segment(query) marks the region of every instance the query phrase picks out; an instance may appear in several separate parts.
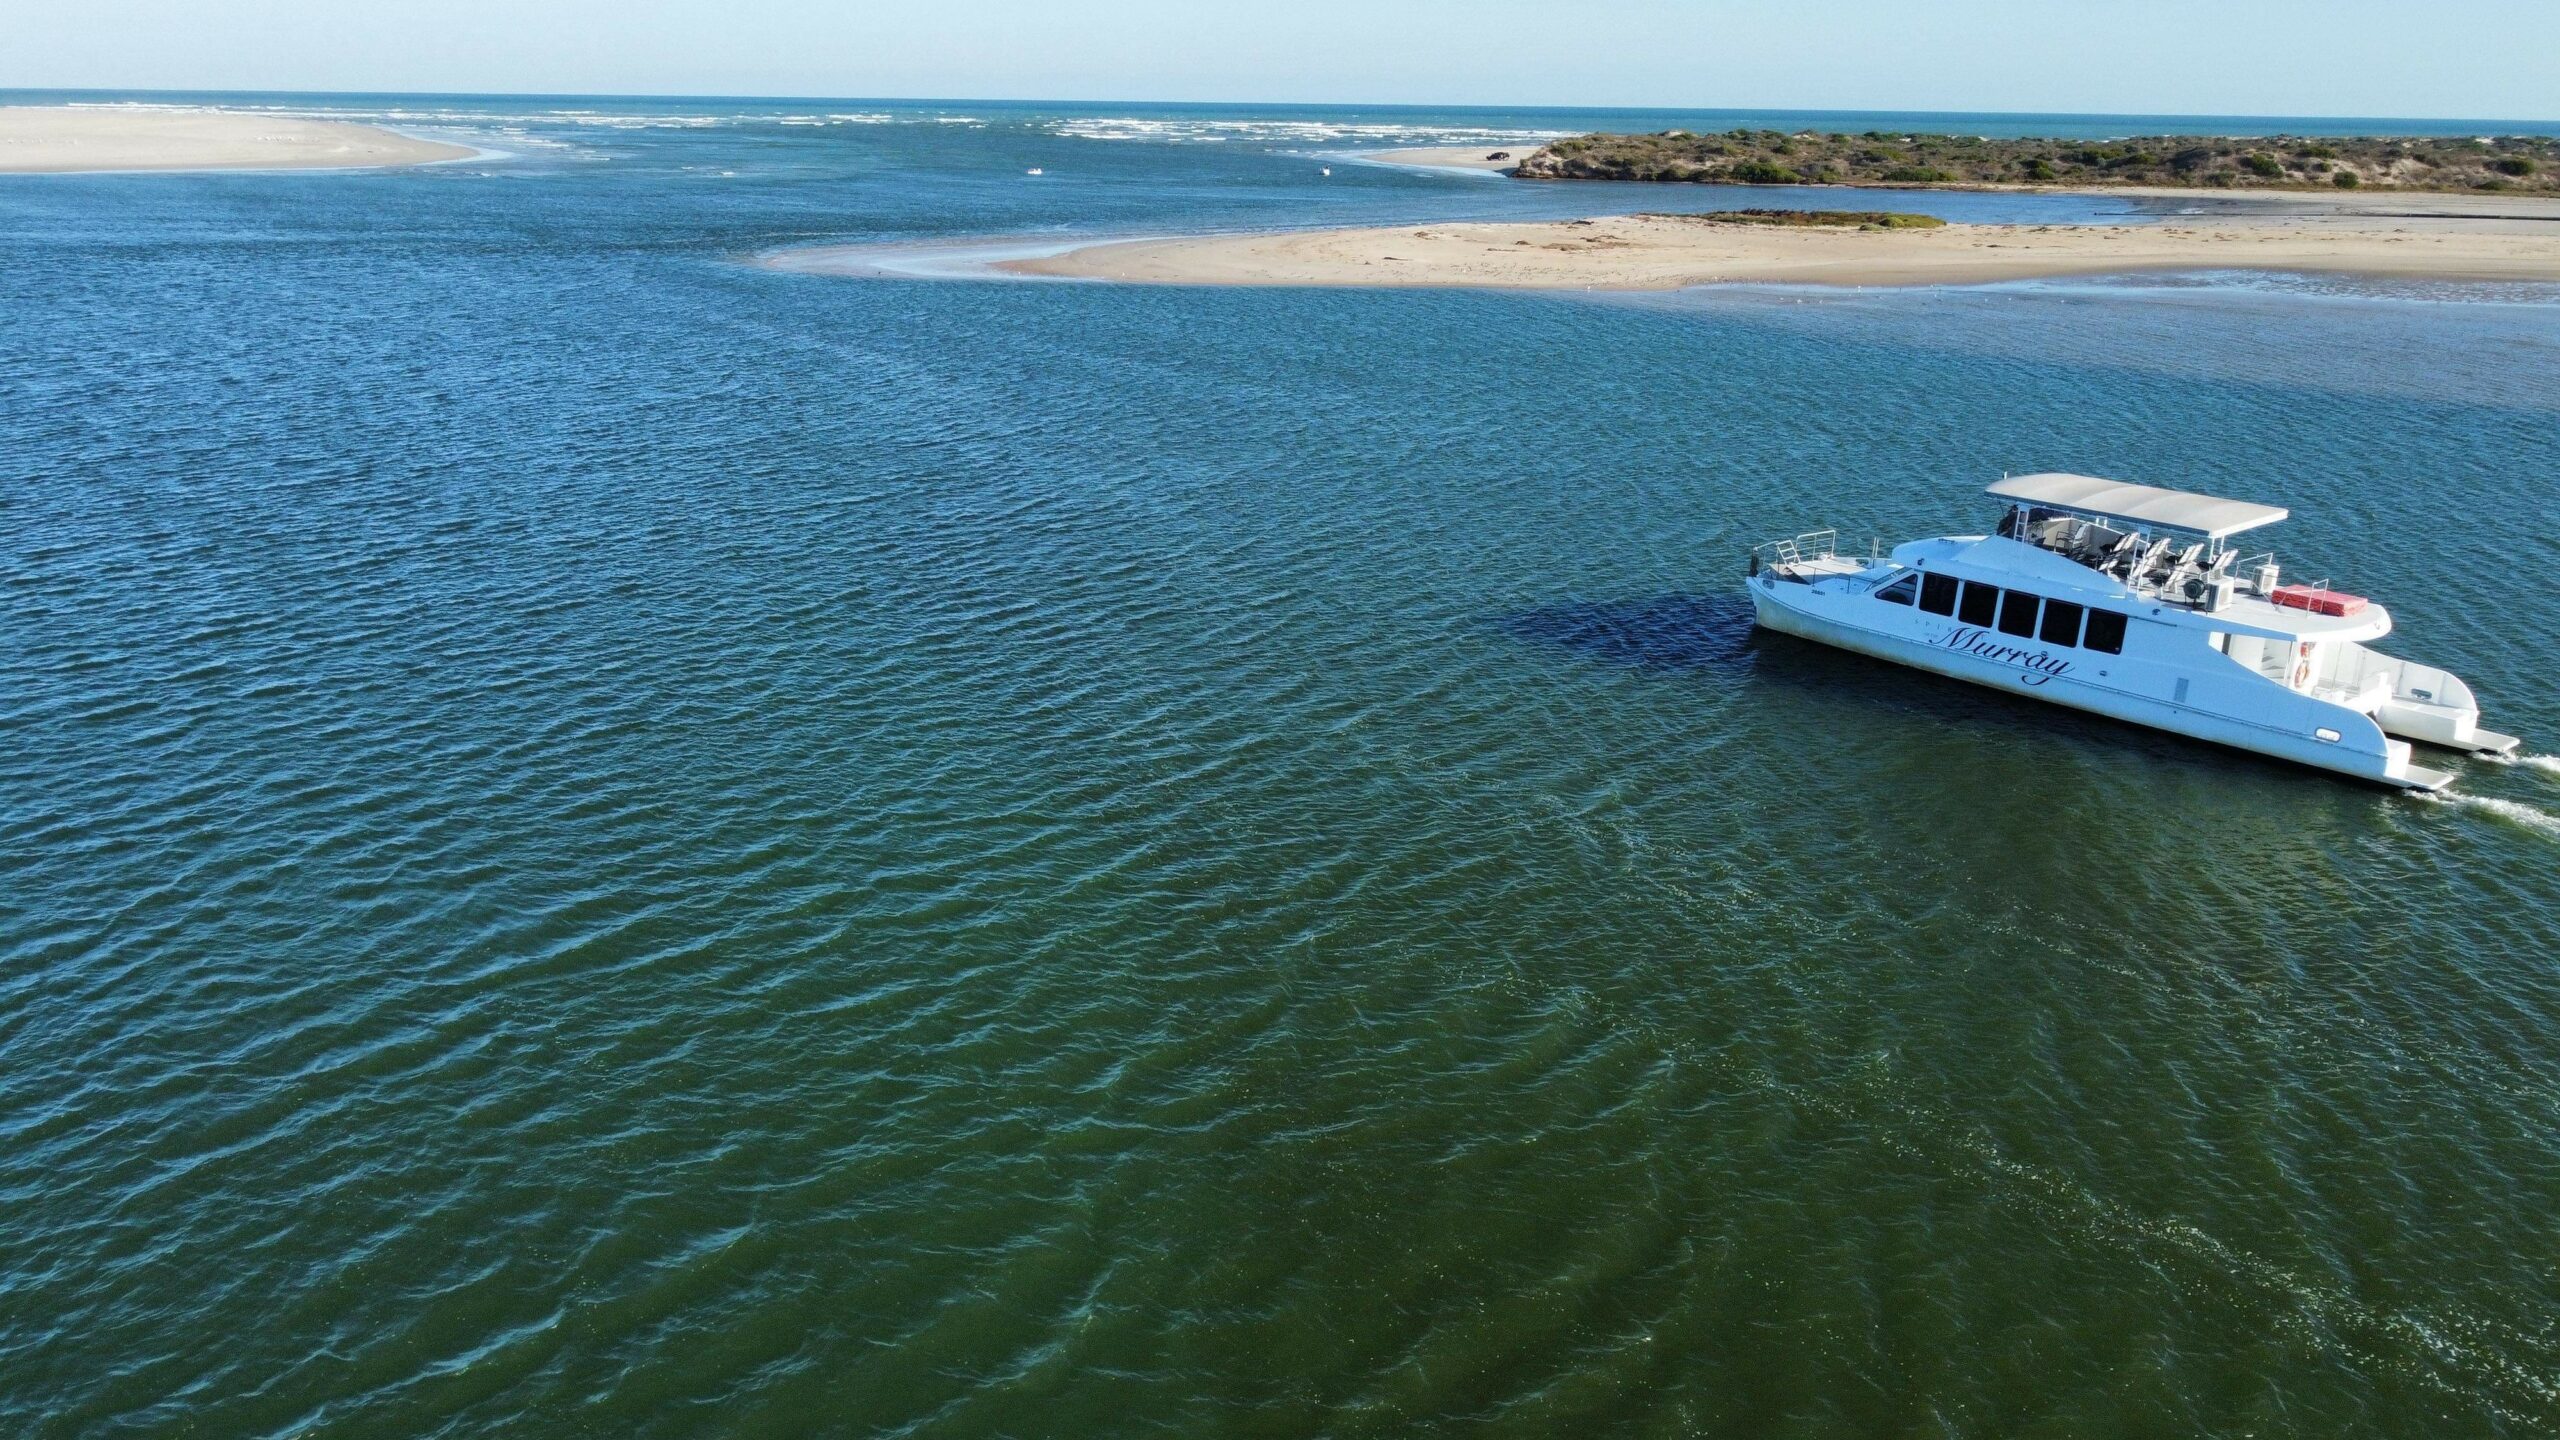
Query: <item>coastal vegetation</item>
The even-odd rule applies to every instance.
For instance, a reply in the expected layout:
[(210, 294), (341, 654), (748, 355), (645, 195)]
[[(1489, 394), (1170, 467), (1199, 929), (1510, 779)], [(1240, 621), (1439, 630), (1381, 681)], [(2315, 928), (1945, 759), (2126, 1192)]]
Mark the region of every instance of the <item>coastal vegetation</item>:
[(2444, 192), (2505, 191), (2560, 194), (2560, 140), (2537, 136), (2347, 138), (2159, 136), (2097, 142), (2042, 139), (2006, 139), (1877, 131), (1823, 134), (1739, 129), (1710, 135), (1681, 130), (1635, 135), (1596, 134), (1556, 141), (1525, 158), (1514, 173), (1528, 179), (1591, 179), (1765, 185), (1827, 184), (1905, 188), (2051, 185), (2075, 188), (2127, 186), (2252, 189), (2379, 189)]
[(1948, 223), (1940, 217), (1906, 212), (1809, 210), (1752, 208), (1730, 211), (1675, 214), (1641, 211), (1637, 219), (1796, 227), (1828, 227), (1878, 230), (1939, 228)]

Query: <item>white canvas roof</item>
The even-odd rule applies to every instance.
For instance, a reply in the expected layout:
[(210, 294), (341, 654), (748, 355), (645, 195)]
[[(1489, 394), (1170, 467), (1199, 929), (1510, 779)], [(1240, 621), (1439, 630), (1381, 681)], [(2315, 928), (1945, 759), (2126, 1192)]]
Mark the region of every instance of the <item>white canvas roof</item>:
[(2283, 508), (2067, 473), (2043, 473), (2005, 478), (1988, 487), (1987, 493), (2021, 503), (2048, 506), (2132, 523), (2195, 532), (2216, 540), (2285, 519), (2289, 512)]

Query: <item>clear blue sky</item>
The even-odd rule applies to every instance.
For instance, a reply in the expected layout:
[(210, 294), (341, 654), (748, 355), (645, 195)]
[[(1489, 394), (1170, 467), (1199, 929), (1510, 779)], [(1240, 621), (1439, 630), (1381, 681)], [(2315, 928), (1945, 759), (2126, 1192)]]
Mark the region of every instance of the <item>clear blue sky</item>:
[(0, 86), (872, 96), (2293, 114), (2560, 119), (2560, 0), (2325, 0), (1553, 0), (1535, 5), (1509, 0), (1115, 0), (907, 0), (8, 0), (0, 12)]

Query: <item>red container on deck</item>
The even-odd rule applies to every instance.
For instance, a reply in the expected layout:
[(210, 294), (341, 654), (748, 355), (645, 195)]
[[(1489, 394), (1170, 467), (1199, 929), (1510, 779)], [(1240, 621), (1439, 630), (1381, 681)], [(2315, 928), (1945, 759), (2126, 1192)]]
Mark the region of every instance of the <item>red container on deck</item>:
[(2364, 597), (2301, 585), (2279, 585), (2269, 597), (2275, 605), (2301, 609), (2326, 616), (2339, 617), (2351, 616), (2361, 611), (2368, 603)]

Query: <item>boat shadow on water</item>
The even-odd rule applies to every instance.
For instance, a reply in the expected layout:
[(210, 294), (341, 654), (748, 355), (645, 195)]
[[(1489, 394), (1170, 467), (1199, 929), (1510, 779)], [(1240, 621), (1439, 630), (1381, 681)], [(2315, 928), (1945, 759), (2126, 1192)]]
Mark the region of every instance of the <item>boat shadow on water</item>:
[(1521, 611), (1495, 618), (1495, 626), (1516, 639), (1567, 651), (1623, 667), (1652, 672), (1705, 672), (1730, 676), (1748, 675), (1754, 668), (1754, 609), (1747, 597), (1737, 594), (1678, 592), (1650, 597), (1585, 601)]

